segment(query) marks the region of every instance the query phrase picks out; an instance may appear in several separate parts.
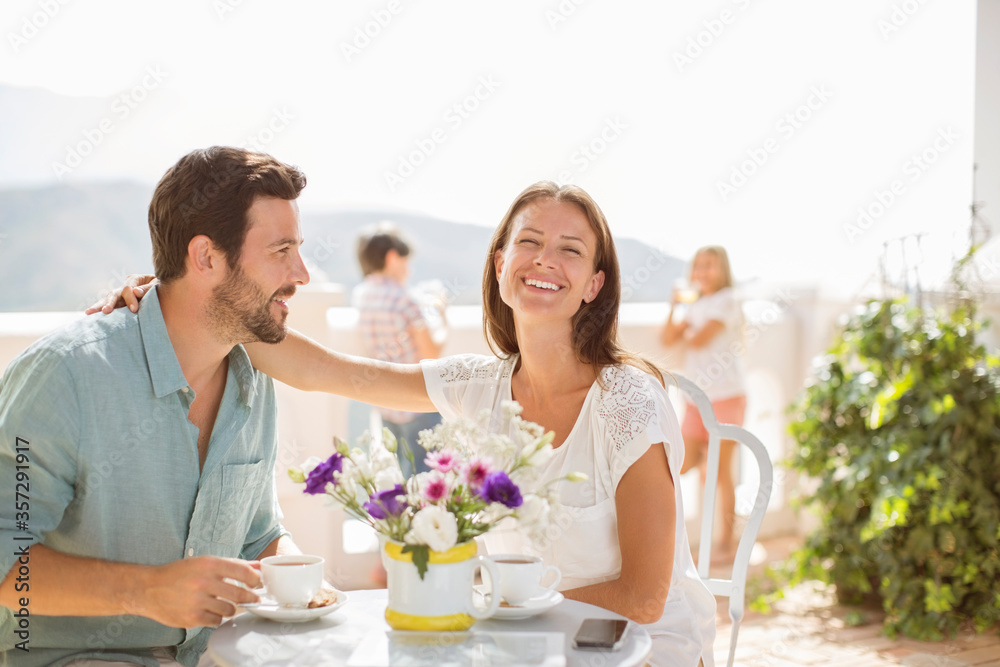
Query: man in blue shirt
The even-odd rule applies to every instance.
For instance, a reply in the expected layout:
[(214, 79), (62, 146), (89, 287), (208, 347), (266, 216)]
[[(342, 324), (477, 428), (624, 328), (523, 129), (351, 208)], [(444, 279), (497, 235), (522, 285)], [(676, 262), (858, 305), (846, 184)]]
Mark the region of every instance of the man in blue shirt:
[(299, 252), (302, 241), (296, 199), (307, 181), (301, 172), (266, 155), (233, 148), (215, 147), (190, 153), (168, 171), (157, 186), (148, 211), (154, 264), (160, 283), (134, 312), (122, 308), (107, 316), (82, 319), (37, 341), (10, 364), (0, 383), (0, 486), (21, 494), (0, 505), (0, 649), (13, 665), (64, 665), (79, 660), (125, 661), (153, 666), (172, 661), (195, 666), (214, 626), (257, 597), (245, 588), (260, 585), (259, 569), (246, 561), (297, 551), (280, 522), (273, 475), (277, 445), (273, 382), (253, 368), (241, 343), (257, 341), (276, 343), (286, 335), (287, 299), (310, 279)]

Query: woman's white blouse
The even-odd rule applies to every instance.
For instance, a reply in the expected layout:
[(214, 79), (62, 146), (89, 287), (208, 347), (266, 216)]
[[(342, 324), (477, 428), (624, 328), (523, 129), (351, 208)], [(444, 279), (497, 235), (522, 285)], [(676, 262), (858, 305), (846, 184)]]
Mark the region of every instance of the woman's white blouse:
[[(663, 616), (655, 623), (644, 626), (654, 639), (653, 665), (697, 666), (699, 656), (707, 667), (714, 665), (711, 650), (715, 635), (715, 599), (698, 577), (691, 555), (685, 528), (679, 478), (685, 452), (679, 426), (666, 391), (653, 376), (634, 367), (625, 365), (604, 367), (600, 382), (593, 383), (570, 434), (540, 471), (540, 480), (554, 479), (571, 472), (587, 473), (588, 482), (559, 482), (560, 508), (554, 512), (543, 540), (527, 541), (514, 531), (490, 531), (484, 540), (490, 553), (526, 552), (541, 556), (549, 564), (558, 565), (563, 575), (559, 588), (564, 590), (613, 579), (620, 575), (621, 555), (618, 542), (615, 491), (623, 475), (654, 444), (663, 443), (674, 482), (677, 517), (672, 577)], [(484, 409), (501, 415), (501, 402), (511, 400), (511, 377), (518, 356), (504, 360), (491, 356), (467, 354), (421, 362), (426, 388), (433, 403), (445, 419), (476, 418)]]

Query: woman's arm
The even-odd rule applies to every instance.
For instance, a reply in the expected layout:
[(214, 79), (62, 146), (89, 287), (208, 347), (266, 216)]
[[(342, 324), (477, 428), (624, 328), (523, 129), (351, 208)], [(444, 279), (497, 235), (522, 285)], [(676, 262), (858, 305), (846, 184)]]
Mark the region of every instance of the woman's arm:
[(655, 444), (626, 471), (619, 483), (616, 493), (618, 532), (622, 563), (618, 579), (564, 591), (566, 597), (600, 606), (644, 624), (658, 621), (662, 615), (671, 579), (675, 548), (676, 506), (673, 483), (665, 450), (662, 444)]
[(244, 345), (254, 366), (265, 374), (293, 387), (306, 391), (321, 391), (348, 397), (360, 401), (393, 409), (417, 412), (432, 412), (436, 409), (427, 393), (420, 364), (397, 364), (339, 353), (325, 347), (294, 330), (290, 330), (285, 339), (278, 344), (254, 343)]
[[(394, 364), (338, 353), (328, 349), (294, 330), (290, 330), (284, 341), (277, 344), (254, 343), (244, 345), (256, 369), (293, 387), (307, 391), (322, 391), (348, 397), (360, 401), (393, 409), (417, 412), (432, 412), (436, 409), (427, 394), (420, 365), (414, 364)], [(127, 306), (135, 313), (138, 309), (138, 302), (158, 282), (153, 275), (129, 275), (122, 290), (108, 293), (86, 311), (87, 315), (99, 312), (110, 313), (116, 308)]]

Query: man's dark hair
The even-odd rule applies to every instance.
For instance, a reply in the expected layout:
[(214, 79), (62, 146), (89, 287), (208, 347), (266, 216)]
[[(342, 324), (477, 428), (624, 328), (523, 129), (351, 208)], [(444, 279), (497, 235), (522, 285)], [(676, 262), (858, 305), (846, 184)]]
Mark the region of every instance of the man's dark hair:
[(391, 250), (395, 250), (400, 256), (405, 257), (410, 254), (410, 246), (401, 233), (391, 222), (383, 222), (376, 225), (364, 228), (359, 234), (357, 248), (358, 260), (364, 276), (370, 275), (371, 273), (384, 270), (386, 254)]
[(167, 283), (183, 276), (189, 241), (197, 235), (206, 235), (225, 255), (230, 269), (238, 265), (248, 226), (247, 212), (257, 197), (272, 197), (287, 200), (295, 200), (306, 185), (306, 177), (300, 170), (279, 161), (269, 155), (232, 147), (214, 146), (193, 151), (183, 157), (163, 175), (154, 192), (149, 209), (148, 220), (152, 244), (154, 270), (160, 281)]

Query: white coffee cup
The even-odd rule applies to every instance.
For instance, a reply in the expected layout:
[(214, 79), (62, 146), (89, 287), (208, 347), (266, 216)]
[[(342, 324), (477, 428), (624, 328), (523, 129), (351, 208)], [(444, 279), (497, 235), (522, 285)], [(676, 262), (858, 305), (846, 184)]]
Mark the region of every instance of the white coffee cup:
[(306, 606), (322, 586), (324, 569), (324, 560), (321, 556), (307, 555), (279, 555), (261, 559), (261, 571), (263, 582), (269, 596), (281, 605), (290, 606)]
[[(557, 566), (546, 566), (541, 558), (522, 554), (498, 554), (488, 556), (496, 564), (500, 577), (500, 588), (503, 599), (510, 605), (520, 605), (530, 599), (555, 588), (561, 580), (561, 572)], [(544, 585), (540, 582), (550, 572), (555, 573), (555, 579), (550, 583)]]

